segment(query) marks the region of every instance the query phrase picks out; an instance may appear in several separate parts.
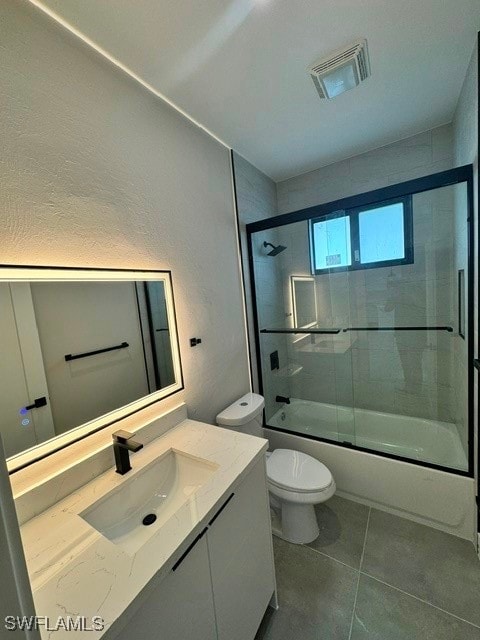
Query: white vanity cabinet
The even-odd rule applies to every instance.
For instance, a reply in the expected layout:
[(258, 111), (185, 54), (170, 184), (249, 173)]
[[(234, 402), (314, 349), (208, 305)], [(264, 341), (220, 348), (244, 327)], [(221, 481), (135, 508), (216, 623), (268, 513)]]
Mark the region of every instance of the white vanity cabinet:
[(178, 567), (167, 576), (118, 635), (115, 640), (216, 640), (217, 635), (206, 538), (204, 534), (193, 546)]
[(207, 536), (213, 592), (216, 616), (218, 640), (253, 640), (275, 589), (275, 585), (269, 505), (265, 476), (265, 462), (262, 458), (235, 491), (228, 502), (209, 526)]
[(275, 590), (275, 584), (269, 506), (265, 474), (265, 461), (263, 455), (246, 477), (221, 504), (203, 531), (183, 554), (166, 577), (119, 634), (115, 640), (222, 640), (253, 640), (271, 598)]

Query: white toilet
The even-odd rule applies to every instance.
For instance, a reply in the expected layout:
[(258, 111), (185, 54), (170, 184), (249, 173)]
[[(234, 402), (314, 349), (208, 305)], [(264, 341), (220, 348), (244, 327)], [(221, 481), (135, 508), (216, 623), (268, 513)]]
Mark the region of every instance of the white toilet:
[[(287, 449), (277, 449), (272, 452), (267, 452), (266, 464), (271, 506), (273, 510), (272, 530), (275, 535), (290, 542), (299, 544), (311, 542), (319, 536), (319, 530), (314, 505), (326, 501), (335, 494), (336, 486), (332, 474), (326, 466), (312, 457), (301, 452)], [(263, 396), (253, 393), (248, 393), (219, 414), (216, 419), (218, 425), (263, 438), (262, 421), (262, 414), (265, 404)]]

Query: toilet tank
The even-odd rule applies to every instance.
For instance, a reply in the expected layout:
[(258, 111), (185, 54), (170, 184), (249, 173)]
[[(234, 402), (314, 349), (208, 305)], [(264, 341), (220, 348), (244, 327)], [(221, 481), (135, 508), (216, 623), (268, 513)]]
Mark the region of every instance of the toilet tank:
[(248, 393), (219, 413), (216, 418), (216, 421), (219, 426), (225, 427), (230, 429), (259, 437), (263, 437), (263, 409), (265, 405), (264, 398), (260, 395), (253, 393)]

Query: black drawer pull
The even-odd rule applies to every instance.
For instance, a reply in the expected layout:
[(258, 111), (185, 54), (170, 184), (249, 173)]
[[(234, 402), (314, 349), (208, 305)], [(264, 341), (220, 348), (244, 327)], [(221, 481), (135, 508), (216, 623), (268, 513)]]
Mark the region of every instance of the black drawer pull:
[(176, 571), (176, 570), (197, 543), (203, 536), (206, 532), (207, 531), (207, 527), (205, 527), (198, 535), (188, 547), (172, 567), (172, 571)]
[(234, 496), (236, 494), (232, 493), (221, 507), (209, 522), (210, 527), (213, 523), (222, 512)]

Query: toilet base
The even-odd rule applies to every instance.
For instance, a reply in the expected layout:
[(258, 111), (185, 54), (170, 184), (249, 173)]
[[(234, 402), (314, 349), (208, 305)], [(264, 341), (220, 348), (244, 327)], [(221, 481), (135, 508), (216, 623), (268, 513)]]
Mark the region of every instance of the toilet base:
[(319, 534), (319, 529), (314, 507), (314, 505), (306, 504), (299, 504), (283, 502), (280, 504), (274, 499), (277, 505), (272, 504), (272, 534), (284, 540), (294, 544), (306, 544), (315, 540)]

